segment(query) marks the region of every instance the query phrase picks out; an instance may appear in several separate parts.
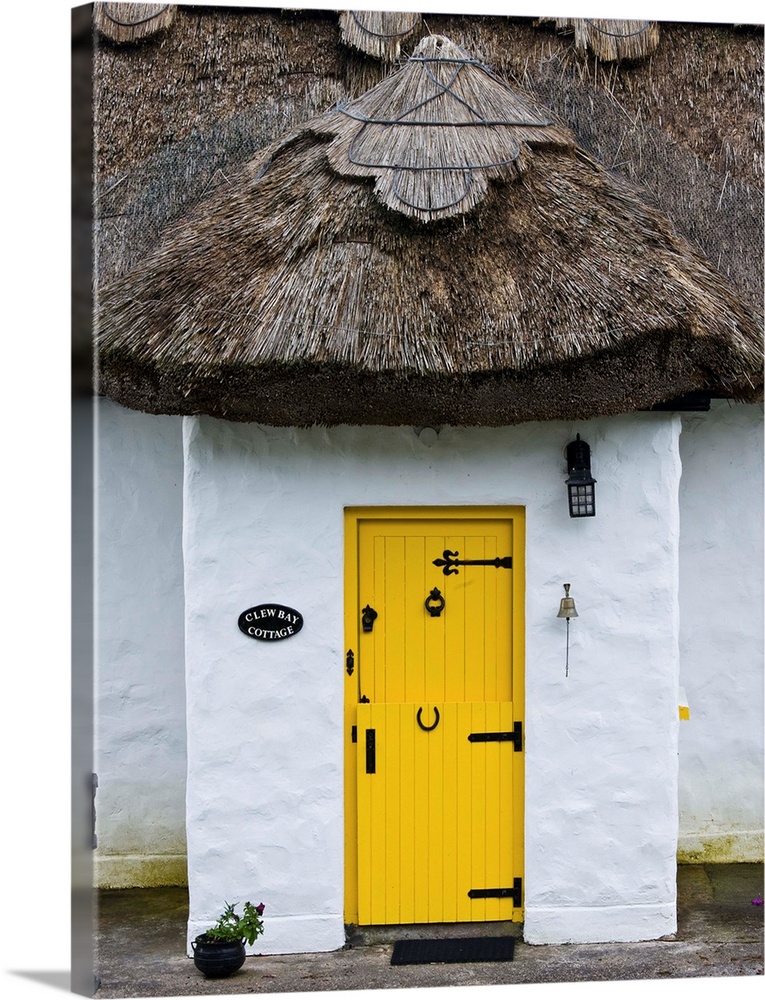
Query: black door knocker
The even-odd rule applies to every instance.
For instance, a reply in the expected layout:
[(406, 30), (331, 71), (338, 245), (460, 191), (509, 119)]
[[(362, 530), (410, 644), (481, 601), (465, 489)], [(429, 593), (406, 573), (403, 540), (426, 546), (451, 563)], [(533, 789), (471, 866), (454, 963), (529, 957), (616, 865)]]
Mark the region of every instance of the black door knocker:
[(424, 725), (422, 721), (422, 707), (419, 708), (416, 717), (417, 723), (422, 730), (428, 732), (433, 731), (438, 726), (440, 719), (440, 714), (436, 706), (434, 706), (435, 721), (429, 726)]
[(362, 609), (362, 630), (365, 632), (372, 632), (375, 619), (378, 617), (378, 613), (368, 604)]
[(445, 599), (438, 588), (433, 588), (425, 601), (425, 607), (432, 617), (440, 617), (441, 614), (445, 607)]

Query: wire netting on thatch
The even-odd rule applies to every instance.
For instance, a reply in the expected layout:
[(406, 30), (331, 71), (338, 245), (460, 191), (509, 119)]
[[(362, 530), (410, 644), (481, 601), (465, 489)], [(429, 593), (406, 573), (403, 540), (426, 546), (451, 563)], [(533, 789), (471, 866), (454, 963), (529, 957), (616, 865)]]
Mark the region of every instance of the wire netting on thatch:
[(322, 127), (335, 136), (329, 150), (329, 162), (341, 176), (375, 179), (375, 194), (387, 207), (426, 222), (461, 214), (476, 206), (484, 197), (490, 180), (510, 182), (522, 175), (528, 163), (528, 148), (541, 145), (573, 146), (573, 137), (534, 110), (502, 81), (448, 39), (431, 34), (421, 41), (402, 69), (322, 123)]
[(415, 35), (421, 27), (423, 17), (418, 13), (371, 11), (341, 11), (339, 18), (341, 37), (345, 44), (354, 47), (368, 55), (386, 62), (394, 62), (401, 54), (401, 45), (404, 40)]
[(578, 18), (556, 18), (554, 23), (558, 31), (568, 31), (573, 30), (575, 47), (580, 53), (593, 55), (604, 62), (641, 59), (650, 55), (657, 49), (660, 38), (660, 28), (656, 21)]
[(175, 5), (160, 3), (141, 3), (103, 2), (93, 4), (94, 24), (101, 35), (118, 44), (137, 42), (151, 37), (158, 32), (168, 28), (173, 22), (176, 11)]
[[(554, 413), (621, 412), (704, 385), (743, 399), (761, 379), (759, 320), (737, 298), (734, 287), (758, 310), (762, 300), (762, 38), (711, 26), (662, 25), (663, 43), (649, 62), (607, 67), (579, 60), (568, 41), (519, 19), (431, 15), (428, 27), (450, 34), (512, 84), (535, 112), (544, 104), (611, 173), (645, 185), (639, 224), (620, 222), (623, 197), (608, 197), (601, 206), (603, 241), (595, 244), (602, 267), (589, 258), (582, 213), (568, 217), (544, 181), (547, 158), (568, 159), (578, 178), (608, 176), (571, 150), (530, 147), (522, 173), (511, 183), (490, 182), (485, 199), (466, 216), (421, 224), (383, 207), (373, 195), (374, 178), (339, 177), (326, 158), (333, 138), (314, 117), (339, 103), (348, 104), (381, 81), (385, 68), (333, 43), (337, 19), (311, 14), (196, 12), (181, 7), (172, 32), (141, 47), (103, 47), (96, 55), (98, 293), (101, 299), (102, 389), (119, 401), (155, 412), (200, 412), (268, 422), (434, 422), (499, 423)], [(651, 245), (641, 266), (628, 262), (637, 245), (658, 219), (654, 207), (671, 219), (658, 227), (670, 241), (685, 235), (732, 283), (727, 286), (687, 244), (664, 259)], [(227, 303), (206, 267), (237, 276), (240, 296)], [(545, 226), (527, 228), (531, 203), (542, 204)], [(283, 183), (290, 192), (286, 210), (269, 201)], [(338, 202), (322, 205), (326, 184), (344, 191)], [(616, 321), (621, 307), (637, 336), (630, 338)], [(534, 232), (544, 255), (523, 253)], [(188, 282), (172, 271), (172, 259), (188, 268)], [(599, 307), (584, 292), (605, 286)], [(200, 222), (212, 205), (219, 221)], [(267, 146), (290, 129), (294, 139)], [(309, 181), (302, 169), (308, 163), (318, 165)], [(141, 279), (128, 271), (145, 260)], [(291, 314), (283, 294), (296, 293)], [(215, 363), (217, 341), (227, 344)], [(395, 332), (383, 326), (397, 316)], [(563, 261), (579, 260), (568, 273)]]

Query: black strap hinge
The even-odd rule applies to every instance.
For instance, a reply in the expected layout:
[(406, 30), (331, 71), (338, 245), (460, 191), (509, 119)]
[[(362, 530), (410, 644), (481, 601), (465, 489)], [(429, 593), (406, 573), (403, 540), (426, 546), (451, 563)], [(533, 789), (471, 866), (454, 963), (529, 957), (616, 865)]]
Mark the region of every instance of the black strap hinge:
[(496, 568), (501, 568), (512, 569), (512, 557), (508, 556), (504, 557), (497, 557), (493, 559), (458, 559), (459, 551), (443, 550), (443, 557), (432, 561), (434, 566), (443, 567), (443, 572), (446, 576), (459, 573), (458, 566), (492, 566)]
[(513, 881), (513, 888), (507, 887), (479, 889), (471, 889), (468, 893), (469, 898), (474, 899), (499, 898), (512, 898), (514, 907), (520, 908), (522, 904), (522, 878), (515, 878)]
[(515, 722), (512, 731), (486, 732), (470, 733), (467, 739), (471, 742), (513, 742), (515, 752), (522, 752), (522, 722)]

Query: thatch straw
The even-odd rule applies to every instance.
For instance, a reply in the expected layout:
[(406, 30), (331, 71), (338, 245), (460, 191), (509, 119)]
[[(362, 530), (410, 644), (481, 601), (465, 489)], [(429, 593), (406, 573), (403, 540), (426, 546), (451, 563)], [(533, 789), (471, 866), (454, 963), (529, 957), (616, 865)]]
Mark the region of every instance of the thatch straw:
[(654, 21), (576, 18), (559, 18), (554, 20), (559, 31), (574, 30), (575, 47), (581, 54), (590, 53), (604, 62), (641, 59), (650, 55), (657, 49), (660, 38), (659, 24)]
[(176, 5), (160, 3), (133, 3), (103, 2), (94, 4), (94, 25), (101, 35), (118, 44), (134, 43), (149, 38), (166, 29), (172, 24), (176, 13)]
[(386, 62), (392, 62), (400, 58), (402, 40), (412, 36), (420, 28), (422, 21), (421, 13), (370, 11), (341, 11), (339, 21), (342, 41), (368, 55)]
[[(180, 6), (171, 32), (164, 32), (145, 46), (100, 45), (95, 53), (98, 275), (101, 282), (125, 271), (149, 251), (167, 221), (231, 174), (232, 169), (283, 133), (337, 103), (350, 100), (379, 83), (385, 71), (383, 64), (337, 43), (337, 13), (331, 12), (196, 8)], [(520, 84), (576, 132), (579, 143), (607, 167), (648, 189), (653, 204), (759, 309), (763, 300), (762, 236), (763, 130), (762, 99), (763, 31), (683, 23), (661, 24), (662, 43), (651, 59), (622, 65), (578, 58), (570, 41), (528, 19), (430, 14), (428, 27), (456, 39), (505, 78)]]
[[(762, 348), (756, 318), (728, 286), (634, 191), (577, 150), (563, 129), (538, 123), (489, 128), (527, 131), (524, 171), (512, 177), (498, 174), (469, 212), (428, 222), (380, 203), (370, 175), (359, 176), (340, 156), (351, 120), (348, 109), (314, 119), (264, 150), (170, 228), (154, 254), (102, 293), (98, 317), (100, 390), (126, 405), (152, 412), (193, 413), (287, 425), (348, 423), (497, 425), (535, 419), (580, 418), (644, 408), (697, 389), (752, 401), (762, 393)], [(382, 118), (399, 105), (395, 87), (411, 86), (403, 70), (355, 105)], [(487, 72), (477, 76), (471, 107), (495, 100), (495, 80)], [(471, 127), (455, 127), (449, 142), (470, 144)], [(432, 68), (436, 81), (455, 71), (449, 63)], [(442, 54), (452, 52), (447, 41), (432, 42)], [(534, 101), (517, 94), (524, 115)]]
[(515, 181), (527, 168), (529, 146), (573, 146), (573, 137), (533, 110), (522, 98), (450, 40), (436, 35), (423, 38), (404, 67), (333, 117), (325, 118), (321, 127), (336, 136), (327, 152), (331, 166), (344, 177), (375, 178), (375, 194), (387, 207), (426, 222), (461, 214), (475, 207), (485, 197), (489, 180)]

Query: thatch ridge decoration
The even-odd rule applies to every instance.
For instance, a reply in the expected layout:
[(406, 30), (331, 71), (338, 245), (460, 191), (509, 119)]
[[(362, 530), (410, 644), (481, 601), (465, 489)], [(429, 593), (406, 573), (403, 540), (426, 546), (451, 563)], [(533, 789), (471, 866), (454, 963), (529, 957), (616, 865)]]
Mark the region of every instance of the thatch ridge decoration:
[(402, 41), (415, 33), (422, 23), (421, 13), (390, 11), (354, 11), (340, 11), (339, 22), (342, 42), (374, 58), (387, 62), (392, 62), (400, 58)]
[(334, 118), (325, 120), (325, 129), (336, 135), (328, 151), (330, 165), (343, 177), (375, 178), (375, 194), (385, 206), (426, 223), (471, 211), (485, 197), (490, 179), (511, 182), (523, 174), (531, 162), (530, 148), (539, 145), (573, 146), (573, 137), (535, 110), (484, 65), (444, 36), (433, 35), (423, 38), (403, 67), (356, 100), (339, 108)]
[(642, 59), (655, 52), (660, 40), (660, 30), (657, 21), (578, 18), (555, 18), (555, 23), (557, 31), (565, 31), (573, 29), (575, 49), (582, 54), (589, 52), (602, 61), (607, 62)]
[(94, 25), (101, 35), (118, 44), (125, 44), (145, 40), (168, 28), (174, 21), (177, 6), (165, 3), (121, 3), (103, 2), (94, 4)]
[(149, 412), (198, 414), (277, 425), (337, 424), (500, 425), (532, 420), (578, 419), (643, 409), (698, 389), (750, 402), (762, 398), (762, 337), (758, 319), (717, 272), (628, 183), (606, 172), (556, 129), (528, 155), (534, 158), (517, 183), (492, 184), (473, 211), (426, 226), (379, 203), (370, 178), (337, 172), (330, 155), (338, 130), (359, 124), (338, 110), (311, 120), (262, 150), (168, 229), (157, 248), (129, 272), (98, 293), (96, 324), (100, 390), (118, 403)]

